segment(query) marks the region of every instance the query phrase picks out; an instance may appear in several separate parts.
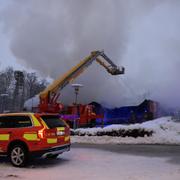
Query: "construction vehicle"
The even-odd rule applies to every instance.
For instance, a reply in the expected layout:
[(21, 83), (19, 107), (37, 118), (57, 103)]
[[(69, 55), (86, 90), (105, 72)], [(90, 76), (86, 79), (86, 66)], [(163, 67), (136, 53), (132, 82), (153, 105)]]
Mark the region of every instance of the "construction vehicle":
[[(95, 61), (105, 68), (109, 74), (113, 75), (117, 75), (124, 74), (125, 70), (125, 68), (123, 67), (119, 67), (112, 62), (105, 54), (104, 51), (92, 51), (91, 54), (81, 61), (75, 66), (62, 76), (61, 76), (57, 79), (44, 90), (39, 94), (40, 102), (38, 106), (38, 110), (39, 112), (58, 113), (62, 113), (63, 109), (64, 109), (63, 104), (59, 103), (58, 99), (60, 95), (60, 91), (70, 83), (72, 83), (75, 78), (76, 78)], [(79, 124), (82, 124), (88, 120), (88, 123), (91, 119), (95, 120), (93, 119), (100, 117), (94, 113), (92, 107), (87, 105), (83, 106), (84, 105), (77, 106), (76, 104), (73, 106), (69, 107), (68, 114), (74, 114), (79, 116)]]

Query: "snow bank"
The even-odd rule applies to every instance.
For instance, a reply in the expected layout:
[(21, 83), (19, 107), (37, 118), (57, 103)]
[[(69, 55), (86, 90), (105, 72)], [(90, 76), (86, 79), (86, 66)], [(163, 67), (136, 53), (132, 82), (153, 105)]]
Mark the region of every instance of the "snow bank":
[(113, 125), (103, 128), (96, 128), (78, 129), (74, 131), (74, 136), (71, 137), (72, 143), (83, 143), (104, 144), (179, 144), (180, 146), (180, 123), (178, 122), (173, 121), (171, 117), (161, 117), (163, 118), (159, 118), (152, 121), (145, 122), (141, 124), (125, 125)]

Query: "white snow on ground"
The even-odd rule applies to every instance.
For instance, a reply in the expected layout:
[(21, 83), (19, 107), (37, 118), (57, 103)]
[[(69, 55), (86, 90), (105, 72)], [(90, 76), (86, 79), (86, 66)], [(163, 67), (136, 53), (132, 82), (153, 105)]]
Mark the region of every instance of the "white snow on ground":
[(113, 180), (179, 180), (180, 176), (180, 169), (179, 164), (170, 163), (171, 159), (170, 157), (161, 157), (161, 158), (130, 155), (123, 154), (110, 152), (102, 150), (91, 149), (81, 148), (73, 148), (71, 151), (60, 156), (60, 159), (54, 160), (42, 160), (38, 162), (31, 167), (27, 168), (15, 168), (11, 166), (7, 163), (0, 163), (0, 179), (15, 180), (15, 179), (32, 180), (74, 180)]
[[(180, 123), (178, 122), (173, 121), (171, 117), (163, 117), (151, 121), (145, 122), (141, 124), (125, 125), (113, 125), (103, 128), (93, 128), (81, 129), (75, 130), (81, 133), (85, 133), (84, 132), (93, 136), (87, 136), (88, 135), (82, 136), (72, 136), (71, 139), (72, 143), (83, 143), (104, 144), (176, 144), (180, 145)], [(103, 132), (101, 131), (109, 132), (114, 130), (118, 130), (120, 129), (128, 130), (133, 129), (144, 129), (148, 131), (152, 131), (154, 132), (151, 137), (144, 136), (146, 137), (139, 137), (135, 138), (131, 137), (122, 137), (102, 136), (94, 136), (98, 132)]]

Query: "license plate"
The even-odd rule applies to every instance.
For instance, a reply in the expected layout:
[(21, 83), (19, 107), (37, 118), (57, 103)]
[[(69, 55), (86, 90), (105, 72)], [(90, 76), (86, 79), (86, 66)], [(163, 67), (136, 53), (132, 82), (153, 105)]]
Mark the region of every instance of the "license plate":
[(64, 131), (58, 131), (57, 134), (58, 136), (62, 136), (66, 134), (65, 133)]

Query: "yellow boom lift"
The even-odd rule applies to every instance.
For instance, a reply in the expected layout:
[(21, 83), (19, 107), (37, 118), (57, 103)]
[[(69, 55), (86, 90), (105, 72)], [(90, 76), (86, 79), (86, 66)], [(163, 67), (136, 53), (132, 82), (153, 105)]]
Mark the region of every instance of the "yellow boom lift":
[(91, 54), (81, 61), (75, 66), (62, 76), (61, 76), (57, 79), (44, 90), (39, 94), (40, 102), (38, 108), (40, 112), (44, 112), (59, 113), (62, 109), (62, 104), (58, 103), (58, 99), (60, 94), (60, 92), (64, 87), (70, 83), (82, 73), (87, 68), (95, 61), (105, 68), (109, 74), (110, 73), (112, 75), (117, 75), (124, 74), (125, 70), (125, 68), (123, 67), (119, 67), (112, 62), (106, 55), (104, 52), (105, 51), (92, 51)]

